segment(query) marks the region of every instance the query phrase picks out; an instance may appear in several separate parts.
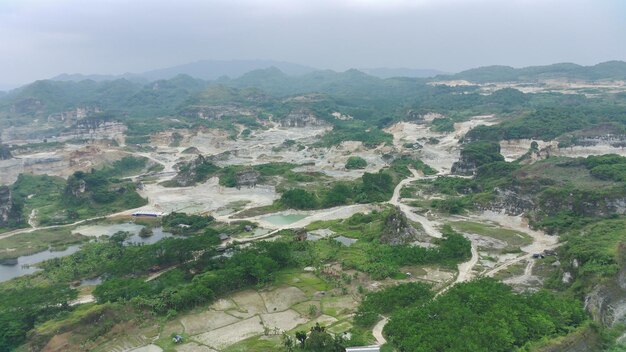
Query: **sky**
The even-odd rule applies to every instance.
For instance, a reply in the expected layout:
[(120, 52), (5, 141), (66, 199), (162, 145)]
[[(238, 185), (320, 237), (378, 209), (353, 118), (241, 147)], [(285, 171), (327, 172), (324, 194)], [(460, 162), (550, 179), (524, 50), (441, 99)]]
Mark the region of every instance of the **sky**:
[(61, 73), (110, 74), (146, 71), (206, 59), (267, 59), (292, 62), (323, 69), (344, 70), (350, 68), (385, 67), (427, 68), (455, 72), (474, 67), (497, 64), (519, 67), (560, 62), (572, 62), (588, 65), (610, 60), (626, 60), (626, 1), (620, 0), (0, 0), (0, 89), (55, 76)]

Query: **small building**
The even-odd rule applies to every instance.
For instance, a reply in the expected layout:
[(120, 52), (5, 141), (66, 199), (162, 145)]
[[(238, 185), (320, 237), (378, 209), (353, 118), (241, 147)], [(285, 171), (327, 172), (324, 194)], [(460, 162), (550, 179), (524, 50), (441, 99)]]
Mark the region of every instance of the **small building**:
[(249, 232), (253, 231), (253, 227), (250, 225), (245, 225), (244, 230), (248, 232)]
[(360, 347), (349, 347), (344, 350), (347, 352), (380, 352), (380, 346), (364, 346)]
[(134, 217), (159, 217), (163, 215), (163, 213), (159, 212), (137, 212), (130, 214)]
[(531, 256), (535, 259), (543, 259), (545, 257), (544, 254), (540, 253), (536, 253)]
[(175, 335), (172, 339), (173, 342), (177, 344), (183, 342), (183, 337), (180, 335)]
[(217, 236), (219, 236), (220, 241), (226, 241), (230, 239), (230, 236), (229, 235), (224, 233), (221, 233)]

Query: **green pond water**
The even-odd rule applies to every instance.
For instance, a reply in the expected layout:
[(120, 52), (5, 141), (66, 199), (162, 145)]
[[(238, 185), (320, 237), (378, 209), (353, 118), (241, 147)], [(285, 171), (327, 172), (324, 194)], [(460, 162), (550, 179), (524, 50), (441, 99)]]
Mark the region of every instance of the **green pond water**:
[(288, 225), (298, 221), (305, 218), (310, 215), (306, 214), (278, 214), (262, 217), (261, 220), (265, 221), (274, 225)]

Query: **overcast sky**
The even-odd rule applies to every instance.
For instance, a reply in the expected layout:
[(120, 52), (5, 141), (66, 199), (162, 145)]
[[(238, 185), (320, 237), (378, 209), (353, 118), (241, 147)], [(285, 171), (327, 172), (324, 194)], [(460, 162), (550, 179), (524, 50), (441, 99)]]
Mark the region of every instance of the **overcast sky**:
[(0, 88), (66, 73), (94, 73), (113, 74), (145, 71), (205, 59), (271, 59), (339, 70), (355, 67), (391, 67), (432, 68), (452, 72), (484, 65), (503, 64), (517, 67), (566, 61), (589, 65), (608, 60), (626, 60), (626, 1), (620, 0), (0, 0)]

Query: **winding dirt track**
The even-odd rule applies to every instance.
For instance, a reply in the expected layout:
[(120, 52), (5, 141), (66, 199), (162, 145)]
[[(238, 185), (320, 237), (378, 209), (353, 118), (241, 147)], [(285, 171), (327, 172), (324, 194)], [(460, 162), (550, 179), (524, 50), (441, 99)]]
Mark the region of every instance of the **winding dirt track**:
[[(515, 283), (524, 282), (532, 276), (532, 270), (534, 263), (531, 256), (535, 253), (540, 253), (546, 250), (553, 249), (559, 246), (558, 237), (546, 235), (543, 231), (532, 230), (521, 216), (510, 216), (503, 214), (491, 212), (484, 212), (481, 214), (463, 218), (470, 220), (497, 222), (501, 227), (526, 233), (534, 240), (531, 244), (521, 248), (525, 254), (505, 261), (493, 268), (477, 275), (490, 277), (514, 264), (525, 260), (529, 261), (523, 275), (510, 279), (508, 283)], [(417, 171), (411, 169), (413, 176), (400, 182), (394, 190), (393, 197), (388, 203), (399, 207), (410, 220), (421, 223), (427, 234), (440, 239), (441, 233), (435, 227), (433, 222), (420, 215), (413, 213), (410, 207), (400, 202), (400, 194), (402, 187), (422, 177)], [(475, 276), (471, 272), (480, 259), (477, 243), (468, 238), (471, 242), (471, 249), (472, 257), (466, 262), (458, 264), (458, 274), (455, 282), (438, 291), (435, 296), (439, 296), (458, 283), (469, 281)], [(384, 327), (388, 321), (388, 317), (383, 317), (373, 328), (372, 332), (379, 346), (387, 342), (382, 333)]]
[(386, 343), (386, 340), (382, 333), (384, 327), (387, 323), (389, 318), (383, 317), (383, 319), (378, 322), (374, 327), (372, 331), (372, 333), (378, 345), (382, 345)]

